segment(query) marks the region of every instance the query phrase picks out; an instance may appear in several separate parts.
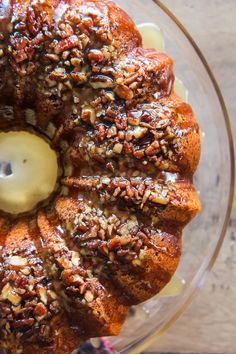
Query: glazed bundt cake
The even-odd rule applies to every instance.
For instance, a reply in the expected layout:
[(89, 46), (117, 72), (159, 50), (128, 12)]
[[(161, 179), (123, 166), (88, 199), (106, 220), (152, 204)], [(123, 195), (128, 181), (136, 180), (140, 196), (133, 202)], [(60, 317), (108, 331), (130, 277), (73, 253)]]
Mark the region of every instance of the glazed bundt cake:
[[(56, 154), (58, 166), (57, 180), (51, 193), (29, 210), (5, 208), (0, 202), (0, 239), (1, 243), (0, 266), (0, 346), (8, 353), (41, 354), (50, 352), (57, 354), (71, 353), (84, 339), (106, 335), (118, 335), (130, 306), (144, 301), (156, 294), (169, 282), (177, 267), (181, 253), (181, 235), (183, 228), (199, 211), (201, 205), (191, 179), (199, 163), (200, 147), (199, 128), (190, 106), (174, 93), (173, 61), (165, 54), (143, 48), (140, 34), (131, 19), (119, 7), (109, 0), (0, 0), (0, 141), (10, 134), (26, 132), (45, 141)], [(0, 195), (2, 179), (14, 173), (14, 169), (9, 162), (2, 159), (0, 154)], [(33, 173), (28, 180), (37, 180), (38, 175)]]

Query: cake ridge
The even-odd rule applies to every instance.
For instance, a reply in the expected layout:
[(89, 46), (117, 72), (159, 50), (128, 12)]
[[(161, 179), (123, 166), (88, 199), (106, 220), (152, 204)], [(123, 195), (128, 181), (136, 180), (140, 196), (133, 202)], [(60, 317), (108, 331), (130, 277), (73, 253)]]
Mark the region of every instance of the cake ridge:
[[(90, 268), (86, 269), (81, 263), (79, 253), (75, 251), (71, 251), (66, 247), (65, 237), (61, 238), (58, 233), (43, 213), (40, 213), (38, 217), (38, 225), (45, 244), (45, 249), (48, 255), (48, 260), (50, 267), (51, 277), (55, 280), (65, 308), (71, 316), (72, 322), (76, 324), (80, 329), (80, 336), (84, 338), (91, 337), (97, 334), (103, 335), (99, 332), (102, 328), (106, 335), (113, 335), (117, 334), (116, 316), (119, 324), (125, 317), (127, 310), (115, 297), (107, 293), (106, 289), (91, 272)], [(114, 311), (119, 308), (119, 311)], [(84, 318), (86, 321), (81, 320)], [(107, 314), (105, 310), (107, 308)]]

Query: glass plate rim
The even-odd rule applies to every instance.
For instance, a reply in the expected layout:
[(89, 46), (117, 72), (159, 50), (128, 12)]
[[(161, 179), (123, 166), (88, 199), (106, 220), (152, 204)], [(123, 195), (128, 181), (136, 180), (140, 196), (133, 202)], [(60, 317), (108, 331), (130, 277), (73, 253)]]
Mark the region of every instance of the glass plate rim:
[(196, 296), (198, 290), (202, 287), (204, 283), (202, 279), (206, 279), (208, 274), (211, 270), (217, 258), (224, 240), (228, 227), (233, 206), (235, 185), (235, 154), (233, 136), (230, 120), (226, 105), (224, 99), (217, 81), (205, 57), (193, 38), (185, 27), (171, 11), (170, 9), (159, 0), (150, 0), (156, 5), (175, 23), (187, 39), (202, 63), (207, 73), (215, 91), (219, 101), (223, 115), (227, 133), (230, 158), (230, 183), (228, 199), (228, 206), (226, 212), (225, 218), (218, 242), (204, 270), (201, 275), (201, 279), (196, 276), (192, 282), (191, 291), (187, 298), (171, 318), (158, 330), (154, 330), (149, 334), (147, 336), (140, 339), (122, 352), (122, 354), (136, 354), (146, 349), (156, 341), (184, 312)]

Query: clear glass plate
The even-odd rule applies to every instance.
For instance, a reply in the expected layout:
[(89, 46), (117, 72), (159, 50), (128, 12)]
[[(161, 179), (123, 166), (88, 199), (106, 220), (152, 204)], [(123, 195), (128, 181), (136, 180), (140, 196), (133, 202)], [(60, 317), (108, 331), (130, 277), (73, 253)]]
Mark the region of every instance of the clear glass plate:
[(202, 207), (202, 211), (199, 215), (184, 231), (183, 244), (183, 255), (177, 273), (178, 278), (183, 279), (185, 283), (181, 293), (176, 296), (156, 297), (132, 310), (120, 336), (111, 339), (116, 349), (122, 353), (138, 353), (143, 350), (172, 324), (185, 309), (192, 299), (197, 290), (203, 286), (210, 270), (217, 256), (225, 235), (231, 211), (233, 200), (234, 178), (234, 159), (233, 140), (228, 116), (220, 90), (206, 61), (191, 37), (171, 12), (158, 1), (146, 0), (116, 0), (118, 4), (127, 11), (137, 24), (148, 22), (156, 23), (162, 30), (166, 46), (167, 53), (175, 59), (175, 74), (189, 90), (189, 101), (196, 115), (201, 128), (202, 136), (202, 152), (200, 165), (195, 176), (195, 183), (199, 191)]

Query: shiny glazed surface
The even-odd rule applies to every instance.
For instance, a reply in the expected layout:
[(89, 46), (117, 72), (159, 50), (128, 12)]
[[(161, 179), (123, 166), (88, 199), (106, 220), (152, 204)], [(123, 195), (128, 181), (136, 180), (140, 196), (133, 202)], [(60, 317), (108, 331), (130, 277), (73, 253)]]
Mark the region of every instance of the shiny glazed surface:
[(61, 162), (61, 171), (57, 195), (46, 206), (38, 206), (33, 217), (27, 214), (14, 219), (2, 212), (1, 223), (1, 331), (2, 345), (13, 352), (19, 349), (28, 354), (33, 348), (43, 354), (49, 349), (56, 353), (70, 353), (82, 339), (97, 336), (118, 334), (130, 306), (148, 299), (164, 287), (176, 270), (181, 255), (181, 233), (184, 226), (196, 215), (200, 208), (199, 200), (191, 179), (198, 165), (200, 153), (199, 128), (190, 106), (175, 95), (173, 88), (174, 76), (172, 59), (165, 54), (141, 47), (141, 38), (132, 20), (112, 2), (104, 1), (80, 1), (75, 3), (55, 1), (1, 3), (1, 42), (0, 61), (1, 83), (0, 90), (1, 116), (0, 127), (1, 131), (18, 130), (38, 130), (49, 138)]
[(198, 217), (184, 231), (182, 258), (176, 276), (186, 281), (182, 293), (175, 297), (163, 298), (156, 297), (143, 305), (133, 312), (120, 336), (114, 340), (117, 349), (124, 353), (138, 353), (146, 349), (153, 341), (157, 341), (159, 337), (184, 311), (197, 292), (205, 283), (208, 273), (215, 261), (224, 238), (229, 219), (232, 206), (234, 183), (234, 155), (232, 135), (226, 109), (221, 93), (213, 75), (200, 51), (188, 33), (173, 15), (167, 9), (163, 7), (160, 1), (144, 3), (138, 0), (131, 0), (128, 5), (122, 0), (118, 2), (134, 19), (137, 24), (148, 22), (155, 23), (160, 27), (165, 39), (166, 51), (174, 58), (176, 75), (189, 90), (189, 101), (198, 119), (202, 133), (202, 151), (200, 165), (194, 179), (202, 202), (202, 210)]

